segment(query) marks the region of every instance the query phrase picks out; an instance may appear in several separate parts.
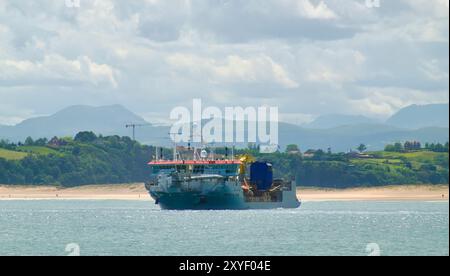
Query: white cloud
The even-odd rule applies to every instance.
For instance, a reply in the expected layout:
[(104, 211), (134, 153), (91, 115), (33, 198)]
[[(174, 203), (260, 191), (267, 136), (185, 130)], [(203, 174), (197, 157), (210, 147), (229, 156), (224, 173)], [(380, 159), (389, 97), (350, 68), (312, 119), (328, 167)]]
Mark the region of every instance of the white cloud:
[(45, 84), (50, 86), (54, 80), (60, 86), (62, 82), (69, 86), (73, 85), (77, 86), (84, 83), (89, 83), (96, 86), (107, 84), (117, 89), (118, 84), (115, 78), (117, 74), (114, 69), (105, 64), (98, 64), (94, 62), (88, 57), (82, 56), (74, 60), (70, 60), (58, 55), (51, 54), (44, 57), (42, 61), (33, 62), (28, 60), (0, 60), (0, 82), (6, 82), (8, 86), (29, 86)]
[(433, 81), (444, 81), (448, 82), (449, 80), (449, 75), (448, 71), (442, 70), (439, 60), (435, 59), (424, 61), (423, 60), (421, 68), (420, 69), (424, 74), (426, 77)]
[(33, 115), (33, 110), (29, 109), (19, 108), (3, 103), (0, 100), (0, 125), (14, 125), (19, 123)]
[(444, 18), (448, 19), (449, 15), (449, 0), (402, 0), (409, 5), (418, 13), (423, 14), (437, 18)]
[(274, 62), (271, 58), (264, 55), (250, 58), (245, 58), (235, 55), (231, 55), (222, 60), (209, 59), (191, 55), (177, 53), (167, 58), (167, 62), (173, 67), (182, 69), (183, 73), (186, 71), (193, 73), (197, 76), (209, 76), (210, 80), (215, 83), (219, 82), (240, 83), (238, 82), (251, 83), (264, 83), (271, 82), (276, 83), (286, 88), (296, 88), (300, 85), (288, 76), (289, 75), (281, 65)]
[[(364, 0), (221, 0), (138, 0), (134, 1), (112, 0), (82, 1), (80, 9), (68, 9), (63, 1), (45, 0), (34, 1), (20, 0), (6, 0), (0, 2), (0, 96), (3, 105), (0, 109), (1, 122), (16, 122), (19, 118), (34, 114), (51, 113), (68, 105), (88, 103), (96, 105), (121, 103), (140, 113), (163, 120), (173, 106), (189, 104), (194, 97), (204, 97), (205, 104), (276, 105), (292, 122), (298, 116), (306, 120), (322, 113), (362, 113), (368, 116), (384, 117), (409, 103), (423, 103), (448, 102), (448, 47), (448, 0), (417, 0), (383, 1), (380, 9), (367, 9)], [(3, 106), (10, 106), (10, 111), (6, 112)]]
[(327, 5), (324, 1), (320, 1), (317, 5), (315, 5), (308, 0), (295, 0), (296, 7), (300, 15), (310, 19), (335, 19), (338, 17)]
[(387, 88), (362, 88), (358, 99), (351, 99), (350, 101), (356, 110), (361, 113), (366, 112), (378, 117), (385, 118), (393, 114), (400, 109), (413, 104), (424, 104), (448, 102), (449, 100), (449, 95), (443, 91), (435, 92), (430, 94), (424, 91), (407, 89), (401, 89), (389, 87)]

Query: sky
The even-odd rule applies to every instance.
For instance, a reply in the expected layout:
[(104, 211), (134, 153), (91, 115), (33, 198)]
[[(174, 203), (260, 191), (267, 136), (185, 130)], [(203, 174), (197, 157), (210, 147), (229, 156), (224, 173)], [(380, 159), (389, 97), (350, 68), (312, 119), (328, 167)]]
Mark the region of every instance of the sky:
[(185, 0), (80, 0), (79, 8), (67, 0), (0, 0), (0, 124), (12, 125), (31, 117), (51, 114), (70, 105), (83, 104), (95, 106), (121, 104), (152, 122), (167, 122), (171, 110), (178, 106), (191, 107), (193, 98), (201, 98), (205, 106), (278, 106), (282, 121), (302, 124), (324, 114), (352, 114), (385, 119), (403, 107), (414, 104), (449, 103), (449, 0)]

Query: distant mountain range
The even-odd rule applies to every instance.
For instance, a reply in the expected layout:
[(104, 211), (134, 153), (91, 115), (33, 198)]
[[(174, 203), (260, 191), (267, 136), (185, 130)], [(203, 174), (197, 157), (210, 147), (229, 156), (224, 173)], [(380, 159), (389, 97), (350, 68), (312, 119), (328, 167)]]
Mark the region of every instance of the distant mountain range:
[(385, 121), (378, 120), (359, 115), (328, 114), (319, 117), (312, 122), (302, 126), (306, 128), (321, 129), (326, 129), (344, 126), (362, 124), (385, 124), (401, 128), (416, 129), (430, 127), (436, 127), (449, 128), (449, 104), (431, 104), (429, 105), (412, 105), (402, 109)]
[(449, 104), (433, 104), (431, 105), (412, 105), (401, 110), (387, 120), (387, 124), (395, 126), (413, 129), (435, 126), (440, 127), (449, 127)]
[[(412, 106), (401, 110), (385, 123), (361, 116), (333, 115), (325, 116), (306, 126), (302, 127), (286, 123), (279, 123), (279, 140), (282, 148), (289, 144), (298, 144), (302, 150), (319, 148), (326, 149), (330, 147), (334, 151), (345, 151), (353, 149), (361, 143), (366, 144), (370, 150), (381, 150), (386, 144), (398, 141), (415, 140), (426, 142), (445, 142), (449, 140), (448, 117), (448, 105), (432, 105), (428, 106)], [(147, 122), (142, 118), (120, 105), (98, 107), (84, 106), (71, 106), (50, 116), (28, 119), (14, 126), (0, 126), (0, 139), (7, 139), (11, 141), (24, 141), (29, 135), (33, 138), (73, 136), (80, 131), (90, 130), (98, 134), (109, 135), (131, 136), (131, 129), (126, 129), (125, 124), (134, 123), (145, 125), (136, 129), (136, 139), (143, 143), (157, 145), (168, 146), (172, 144), (169, 138), (169, 126), (157, 126)]]
[(131, 129), (125, 129), (126, 124), (134, 123), (144, 125), (137, 130), (139, 140), (148, 143), (158, 143), (162, 139), (154, 140), (150, 137), (166, 137), (168, 132), (166, 127), (160, 127), (150, 124), (140, 117), (120, 105), (116, 105), (96, 107), (78, 105), (66, 108), (50, 116), (39, 117), (28, 119), (14, 126), (0, 126), (0, 139), (7, 139), (11, 141), (23, 141), (29, 136), (35, 139), (44, 137), (49, 138), (56, 136), (60, 137), (69, 136), (73, 136), (78, 132), (87, 130), (92, 131), (98, 134), (107, 135), (131, 136)]
[(320, 129), (327, 129), (342, 126), (348, 125), (363, 124), (375, 124), (381, 122), (361, 115), (355, 115), (357, 116), (352, 115), (332, 114), (328, 114), (319, 117), (312, 122), (303, 126), (303, 127), (307, 128)]

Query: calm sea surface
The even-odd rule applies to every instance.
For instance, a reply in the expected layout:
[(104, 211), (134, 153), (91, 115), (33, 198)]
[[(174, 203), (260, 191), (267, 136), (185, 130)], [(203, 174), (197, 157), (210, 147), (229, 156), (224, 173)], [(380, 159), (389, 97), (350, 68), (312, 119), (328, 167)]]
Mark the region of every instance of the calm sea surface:
[(307, 202), (298, 210), (204, 211), (162, 211), (150, 202), (124, 201), (61, 201), (43, 200), (41, 201), (0, 201), (0, 255), (67, 255), (71, 252), (83, 255), (367, 255), (371, 253), (385, 255), (449, 255), (449, 202)]

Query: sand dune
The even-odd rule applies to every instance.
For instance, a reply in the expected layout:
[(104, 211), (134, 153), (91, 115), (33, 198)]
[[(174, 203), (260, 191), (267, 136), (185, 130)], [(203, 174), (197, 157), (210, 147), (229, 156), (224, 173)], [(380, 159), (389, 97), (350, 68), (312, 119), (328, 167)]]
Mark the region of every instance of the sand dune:
[[(374, 201), (444, 201), (448, 201), (449, 191), (449, 185), (443, 185), (436, 186), (428, 185), (408, 185), (406, 186), (391, 186), (371, 188), (345, 189), (328, 189), (306, 188), (298, 188), (298, 197), (303, 201), (363, 201), (367, 200)], [(0, 200), (46, 199), (88, 199), (106, 200), (110, 199), (121, 200), (152, 200), (146, 191), (144, 185), (140, 183), (134, 184), (108, 185), (94, 185), (71, 188), (63, 188), (44, 186), (0, 186)]]

